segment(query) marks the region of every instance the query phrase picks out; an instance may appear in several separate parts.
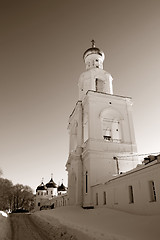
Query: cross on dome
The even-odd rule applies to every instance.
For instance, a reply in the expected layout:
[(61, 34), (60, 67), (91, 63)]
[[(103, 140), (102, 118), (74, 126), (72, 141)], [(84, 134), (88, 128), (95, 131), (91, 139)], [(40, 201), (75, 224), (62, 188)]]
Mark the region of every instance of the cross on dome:
[(93, 39), (91, 40), (92, 46), (92, 48), (95, 48), (95, 40)]

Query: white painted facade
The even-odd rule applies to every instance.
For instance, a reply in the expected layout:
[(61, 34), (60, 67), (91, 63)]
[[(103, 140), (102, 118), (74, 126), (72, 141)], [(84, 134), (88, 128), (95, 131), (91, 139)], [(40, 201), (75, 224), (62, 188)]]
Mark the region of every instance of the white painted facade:
[(67, 205), (67, 194), (66, 196), (67, 190), (63, 184), (63, 182), (57, 189), (57, 187), (52, 178), (51, 176), (51, 179), (45, 186), (42, 180), (42, 183), (37, 187), (36, 191), (35, 204), (35, 211), (40, 210), (46, 207), (50, 208), (51, 207), (53, 208), (59, 206)]
[(160, 171), (160, 154), (157, 159), (150, 163), (146, 165), (142, 165), (130, 171), (118, 176), (111, 179), (103, 184), (96, 185), (92, 186), (92, 194), (94, 207), (106, 207), (113, 208), (134, 213), (138, 214), (153, 215), (160, 214), (160, 177), (159, 179)]
[(156, 156), (151, 156), (142, 163), (139, 159), (137, 152), (132, 115), (132, 102), (131, 98), (113, 94), (112, 77), (109, 73), (103, 70), (103, 62), (105, 58), (104, 53), (94, 46), (94, 42), (92, 42), (92, 48), (87, 49), (83, 56), (86, 67), (86, 71), (81, 74), (78, 82), (79, 92), (79, 99), (72, 113), (69, 118), (69, 123), (68, 127), (70, 136), (70, 141), (69, 156), (66, 165), (68, 173), (68, 199), (67, 203), (70, 205), (80, 205), (84, 208), (106, 207), (113, 208), (138, 214), (160, 214), (160, 155)]
[(70, 139), (69, 144), (69, 156), (66, 164), (66, 168), (68, 172), (68, 192), (61, 192), (53, 197), (49, 198), (46, 195), (46, 189), (41, 188), (37, 191), (36, 202), (38, 208), (39, 201), (41, 206), (48, 207), (52, 206), (57, 207), (68, 205), (79, 205), (85, 208), (106, 207), (113, 208), (138, 214), (160, 214), (160, 155), (147, 157), (143, 162), (139, 160), (137, 152), (132, 115), (132, 102), (131, 98), (113, 94), (112, 77), (109, 73), (103, 70), (103, 62), (105, 58), (104, 53), (95, 47), (94, 41), (92, 41), (92, 48), (87, 49), (83, 56), (86, 67), (86, 71), (82, 73), (78, 81), (79, 93), (79, 99), (74, 109), (69, 118), (69, 123), (68, 127)]
[[(110, 180), (114, 175), (131, 170), (136, 167), (139, 162), (137, 157), (134, 155), (137, 151), (132, 116), (132, 102), (130, 98), (116, 95), (113, 95), (112, 76), (107, 72), (103, 70), (104, 53), (94, 46), (92, 44), (92, 48), (88, 49), (84, 54), (84, 61), (86, 65), (86, 71), (81, 74), (78, 84), (79, 90), (79, 100), (69, 119), (69, 126), (70, 142), (69, 157), (66, 165), (68, 173), (68, 195), (70, 204), (80, 205), (87, 208), (94, 206), (92, 195), (92, 189), (96, 184), (100, 184)], [(121, 154), (124, 154), (134, 156), (121, 161), (116, 157)]]

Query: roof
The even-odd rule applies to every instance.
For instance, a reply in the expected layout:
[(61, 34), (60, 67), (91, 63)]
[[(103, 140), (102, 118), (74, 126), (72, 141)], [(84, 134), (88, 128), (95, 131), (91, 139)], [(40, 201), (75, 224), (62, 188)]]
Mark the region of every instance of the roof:
[(83, 56), (83, 60), (84, 59), (88, 56), (92, 54), (97, 54), (104, 58), (104, 55), (103, 50), (102, 52), (99, 48), (95, 47), (92, 47), (88, 49), (84, 52)]
[(57, 188), (56, 184), (53, 180), (52, 177), (51, 179), (46, 185), (47, 188)]
[(37, 187), (36, 192), (39, 190), (46, 190), (44, 183), (43, 182)]
[(66, 191), (66, 188), (63, 184), (63, 183), (59, 186), (58, 187), (58, 191)]

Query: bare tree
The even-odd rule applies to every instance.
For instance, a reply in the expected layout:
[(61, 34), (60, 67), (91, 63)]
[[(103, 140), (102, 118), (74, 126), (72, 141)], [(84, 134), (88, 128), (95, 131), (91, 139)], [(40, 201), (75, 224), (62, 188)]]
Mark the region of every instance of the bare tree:
[(34, 199), (33, 190), (28, 186), (24, 186), (21, 184), (16, 184), (13, 188), (13, 208), (14, 210), (20, 208), (24, 208), (28, 210), (29, 210), (33, 209), (34, 205)]
[(0, 178), (0, 210), (3, 210), (10, 209), (12, 204), (11, 205), (12, 199), (11, 201), (12, 194), (11, 190), (13, 186), (12, 182), (10, 180), (6, 179)]
[(29, 186), (25, 186), (21, 184), (19, 184), (13, 185), (11, 181), (7, 179), (1, 178), (0, 179), (0, 210), (5, 210), (9, 209), (11, 210), (15, 210), (19, 208), (25, 208), (26, 210), (30, 210), (34, 208), (34, 198), (33, 191)]

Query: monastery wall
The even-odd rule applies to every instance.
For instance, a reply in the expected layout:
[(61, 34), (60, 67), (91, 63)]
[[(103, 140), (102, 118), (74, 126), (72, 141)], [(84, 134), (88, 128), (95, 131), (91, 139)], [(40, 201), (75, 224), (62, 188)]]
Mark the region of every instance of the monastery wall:
[(140, 166), (130, 171), (120, 175), (103, 184), (92, 186), (92, 199), (94, 207), (106, 207), (113, 208), (137, 214), (141, 214), (150, 215), (160, 214), (160, 180), (159, 176), (160, 168), (160, 161), (159, 159), (145, 165)]

